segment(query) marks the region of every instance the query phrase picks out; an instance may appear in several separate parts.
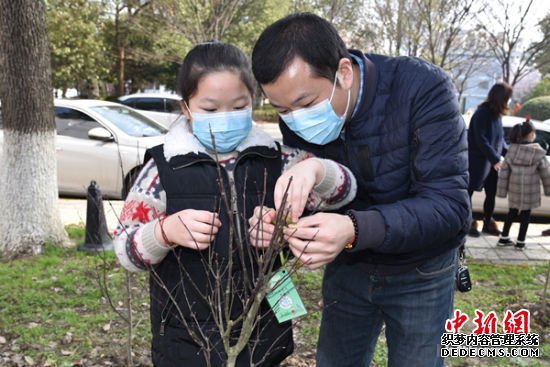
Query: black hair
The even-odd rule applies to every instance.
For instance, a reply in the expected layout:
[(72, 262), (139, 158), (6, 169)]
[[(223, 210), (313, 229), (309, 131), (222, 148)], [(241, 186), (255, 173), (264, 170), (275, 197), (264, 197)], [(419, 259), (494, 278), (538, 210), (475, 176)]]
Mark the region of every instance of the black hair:
[(252, 75), (249, 61), (245, 54), (239, 49), (232, 45), (215, 41), (209, 41), (207, 42), (198, 44), (191, 49), (187, 54), (184, 59), (178, 73), (177, 86), (177, 90), (184, 102), (189, 103), (189, 100), (197, 90), (200, 80), (205, 76), (213, 72), (226, 71), (234, 72), (239, 74), (241, 80), (245, 85), (253, 97), (254, 93), (254, 80)]
[(339, 61), (343, 58), (351, 58), (345, 44), (334, 27), (326, 20), (311, 13), (295, 13), (287, 16), (273, 23), (262, 32), (254, 47), (252, 54), (252, 67), (255, 78), (261, 84), (271, 83), (277, 79), (288, 65), (297, 57), (303, 59), (310, 67), (315, 76), (327, 78), (332, 81), (338, 68)]
[(512, 95), (513, 91), (512, 87), (508, 84), (504, 82), (499, 82), (494, 85), (490, 90), (486, 99), (480, 106), (489, 108), (495, 116), (505, 115), (508, 110), (508, 102)]
[(519, 124), (514, 125), (510, 132), (509, 137), (511, 143), (515, 144), (519, 144), (527, 142), (527, 136), (531, 133), (537, 130), (536, 129), (531, 121), (527, 120), (522, 123), (517, 123)]

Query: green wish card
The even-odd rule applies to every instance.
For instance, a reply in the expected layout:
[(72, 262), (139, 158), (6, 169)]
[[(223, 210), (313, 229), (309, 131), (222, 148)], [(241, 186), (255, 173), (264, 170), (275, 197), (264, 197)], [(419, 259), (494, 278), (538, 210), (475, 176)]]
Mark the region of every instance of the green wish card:
[(279, 323), (281, 323), (306, 314), (307, 312), (290, 277), (287, 272), (283, 270), (280, 270), (272, 276), (269, 283), (271, 290), (266, 296), (268, 302), (274, 312)]

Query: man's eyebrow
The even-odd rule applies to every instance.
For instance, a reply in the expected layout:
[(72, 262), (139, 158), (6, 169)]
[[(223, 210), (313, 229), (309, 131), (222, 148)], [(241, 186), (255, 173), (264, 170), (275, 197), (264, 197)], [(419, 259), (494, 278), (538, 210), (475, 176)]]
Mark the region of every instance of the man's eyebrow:
[(298, 106), (300, 102), (304, 99), (309, 97), (311, 93), (305, 92), (304, 93), (295, 99), (291, 104), (293, 106)]

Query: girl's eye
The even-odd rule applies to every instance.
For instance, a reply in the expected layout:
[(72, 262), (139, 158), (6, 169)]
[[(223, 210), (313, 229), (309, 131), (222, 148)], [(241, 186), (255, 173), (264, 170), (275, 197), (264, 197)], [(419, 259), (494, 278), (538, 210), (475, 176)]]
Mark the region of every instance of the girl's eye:
[(213, 109), (209, 109), (203, 108), (203, 110), (210, 113), (215, 112), (218, 110), (214, 108)]
[(238, 110), (242, 110), (246, 108), (248, 106), (245, 105), (243, 106), (236, 107), (233, 109)]

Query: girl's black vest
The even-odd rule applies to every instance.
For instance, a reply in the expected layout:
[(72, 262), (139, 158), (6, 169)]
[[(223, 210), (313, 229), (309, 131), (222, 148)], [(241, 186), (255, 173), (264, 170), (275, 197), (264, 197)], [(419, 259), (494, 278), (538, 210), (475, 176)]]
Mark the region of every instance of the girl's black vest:
[[(239, 280), (243, 269), (242, 257), (238, 255), (235, 242), (239, 231), (246, 243), (247, 220), (253, 213), (255, 207), (261, 205), (274, 208), (273, 195), (275, 183), (281, 172), (281, 150), (260, 146), (248, 148), (237, 156), (232, 177), (223, 167), (219, 167), (211, 157), (203, 153), (190, 153), (173, 157), (167, 162), (164, 155), (164, 146), (160, 145), (147, 151), (146, 161), (152, 157), (158, 169), (160, 181), (166, 193), (166, 214), (170, 215), (185, 209), (205, 210), (218, 213), (222, 224), (209, 250), (199, 251), (181, 247), (169, 252), (165, 259), (150, 274), (151, 324), (153, 337), (152, 350), (153, 364), (158, 367), (207, 366), (204, 355), (188, 330), (196, 330), (196, 335), (206, 335), (214, 349), (209, 353), (212, 366), (223, 366), (224, 354), (220, 339), (203, 296), (212, 295), (213, 278), (204, 263), (209, 262), (224, 267), (229, 256), (233, 256), (233, 279)], [(290, 321), (279, 325), (264, 299), (262, 323), (253, 334), (251, 340), (261, 341), (242, 352), (238, 361), (238, 366), (275, 366), (293, 351), (292, 333)], [(235, 314), (240, 312), (240, 302), (236, 299), (231, 307)], [(229, 254), (230, 236), (233, 236), (233, 254)], [(249, 270), (255, 266), (247, 261), (244, 265)], [(234, 228), (230, 231), (230, 217), (234, 218)], [(200, 323), (200, 331), (195, 328)], [(233, 191), (230, 185), (234, 182)]]

